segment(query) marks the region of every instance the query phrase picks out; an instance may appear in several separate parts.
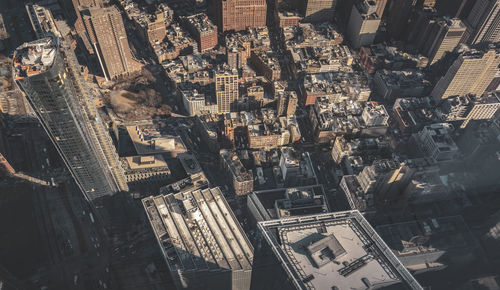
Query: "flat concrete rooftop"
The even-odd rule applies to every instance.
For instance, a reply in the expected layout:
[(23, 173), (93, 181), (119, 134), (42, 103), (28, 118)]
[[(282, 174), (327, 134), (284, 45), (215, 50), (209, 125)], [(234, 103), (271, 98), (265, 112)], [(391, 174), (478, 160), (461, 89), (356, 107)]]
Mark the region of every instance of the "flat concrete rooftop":
[(340, 212), (314, 215), (259, 222), (258, 225), (265, 238), (291, 278), (297, 289), (376, 289), (399, 283), (409, 289), (423, 289), (396, 257), (361, 214), (357, 211)]

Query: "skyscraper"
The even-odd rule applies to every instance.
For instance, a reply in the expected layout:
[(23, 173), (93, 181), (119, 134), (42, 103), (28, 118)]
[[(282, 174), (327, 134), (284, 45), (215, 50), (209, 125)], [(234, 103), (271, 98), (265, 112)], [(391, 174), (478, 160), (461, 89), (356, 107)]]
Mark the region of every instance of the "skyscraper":
[(365, 0), (364, 2), (353, 5), (347, 28), (347, 35), (351, 43), (354, 48), (358, 48), (361, 46), (369, 45), (373, 43), (375, 37), (379, 27), (380, 23), (380, 17), (376, 14), (377, 7), (375, 1), (369, 1)]
[(94, 206), (100, 207), (95, 201), (99, 198), (111, 195), (115, 192), (128, 190), (124, 175), (111, 139), (90, 98), (90, 93), (83, 80), (75, 55), (67, 43), (48, 37), (24, 44), (16, 49), (13, 60), (14, 66), (14, 77), (18, 86), (25, 94), (40, 122), (85, 196)]
[(237, 105), (237, 100), (239, 95), (238, 78), (238, 73), (234, 70), (231, 72), (227, 71), (218, 73), (215, 76), (215, 81), (216, 97), (218, 108), (218, 113), (226, 113), (235, 110)]
[(458, 57), (445, 74), (438, 82), (431, 93), (431, 96), (437, 101), (451, 97), (458, 96), (462, 96), (468, 94), (473, 94), (478, 96), (482, 95), (495, 76), (500, 60), (500, 52), (493, 48), (486, 51), (470, 50), (463, 53)]
[(116, 7), (112, 6), (107, 8), (91, 7), (82, 12), (83, 18), (89, 38), (98, 56), (98, 59), (106, 79), (113, 79), (117, 77), (139, 71), (142, 65), (132, 56), (129, 45), (122, 17), (120, 12)]
[(217, 26), (221, 32), (232, 30), (237, 31), (244, 30), (249, 27), (253, 28), (266, 26), (267, 6), (265, 0), (215, 0), (215, 11)]
[(469, 14), (466, 21), (469, 27), (471, 34), (468, 40), (469, 43), (474, 44), (482, 42), (492, 42), (492, 43), (500, 41), (500, 0), (477, 0)]
[(429, 29), (426, 30), (426, 40), (422, 47), (422, 53), (429, 58), (429, 66), (441, 59), (447, 51), (448, 52), (453, 51), (454, 49), (459, 43), (466, 30), (466, 28), (459, 19), (448, 19), (444, 18), (432, 23), (431, 22)]

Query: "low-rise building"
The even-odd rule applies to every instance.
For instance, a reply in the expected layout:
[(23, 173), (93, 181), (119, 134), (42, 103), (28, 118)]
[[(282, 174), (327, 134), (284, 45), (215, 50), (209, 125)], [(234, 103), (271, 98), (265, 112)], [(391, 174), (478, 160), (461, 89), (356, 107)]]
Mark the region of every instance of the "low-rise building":
[(424, 74), (418, 71), (414, 70), (396, 71), (380, 70), (375, 73), (373, 81), (375, 92), (386, 100), (393, 100), (401, 96), (410, 97), (417, 97), (424, 96), (430, 89), (430, 82), (424, 79)]
[(171, 172), (169, 168), (162, 155), (156, 154), (157, 155), (145, 156), (138, 156), (122, 157), (121, 159), (124, 172), (128, 184), (160, 183), (164, 183), (168, 181), (171, 175)]
[(429, 97), (412, 97), (408, 98), (397, 98), (393, 106), (394, 118), (400, 130), (405, 133), (410, 133), (420, 131), (424, 126), (441, 121), (441, 117), (437, 113), (434, 105)]
[(379, 43), (368, 46), (361, 47), (358, 53), (358, 57), (360, 65), (367, 73), (372, 74), (379, 70), (384, 69), (392, 71), (396, 71), (426, 67), (428, 63), (428, 59), (423, 56), (410, 54), (406, 51), (404, 52), (393, 46), (389, 46), (383, 43)]
[(298, 99), (297, 95), (295, 91), (290, 91), (286, 91), (278, 92), (277, 105), (277, 114), (280, 116), (287, 115), (285, 116), (290, 116), (295, 114), (296, 109), (298, 101)]
[(247, 206), (252, 216), (257, 222), (265, 220), (294, 216), (306, 215), (329, 212), (329, 207), (325, 197), (324, 188), (320, 185), (306, 186), (288, 188), (283, 188), (259, 191), (255, 191), (247, 196)]
[(178, 136), (163, 135), (160, 133), (155, 125), (138, 125), (134, 126), (128, 126), (126, 127), (135, 149), (138, 155), (151, 155), (163, 153), (175, 158), (178, 154), (187, 152), (187, 149), (181, 138)]
[(432, 158), (437, 161), (449, 161), (457, 159), (460, 155), (459, 149), (451, 136), (455, 128), (450, 123), (437, 123), (426, 126), (419, 132), (414, 135), (415, 138), (419, 147), (425, 155)]
[(283, 180), (283, 182), (287, 187), (309, 185), (313, 185), (318, 183), (316, 175), (314, 171), (313, 165), (308, 152), (300, 153), (290, 147), (281, 147), (281, 154), (279, 163), (280, 175)]
[(305, 105), (314, 105), (318, 97), (328, 97), (334, 100), (332, 102), (350, 101), (367, 101), (371, 93), (369, 86), (367, 77), (363, 74), (352, 72), (324, 72), (326, 73), (307, 74), (304, 78), (300, 86), (301, 100)]
[[(364, 162), (372, 163), (376, 159), (381, 159), (388, 158), (391, 154), (389, 138), (385, 137), (371, 138), (345, 138), (343, 135), (335, 138), (331, 153), (332, 158), (337, 165), (342, 165), (345, 158), (351, 156), (360, 156)], [(348, 174), (353, 174), (352, 172), (348, 172)]]
[(303, 18), (298, 12), (290, 11), (278, 11), (278, 9), (276, 9), (277, 13), (277, 18), (279, 25), (279, 27), (293, 26), (297, 26)]
[(211, 152), (219, 152), (220, 148), (218, 140), (218, 132), (219, 130), (218, 125), (220, 121), (219, 117), (213, 113), (208, 115), (204, 115), (198, 116), (195, 120), (199, 134), (201, 135), (201, 139), (207, 146)]
[(189, 16), (182, 19), (183, 22), (187, 29), (193, 37), (198, 43), (198, 48), (200, 52), (210, 49), (214, 47), (218, 44), (217, 31), (217, 26), (211, 22), (211, 21), (205, 13), (201, 13), (195, 15)]
[(218, 113), (218, 107), (213, 95), (213, 91), (209, 88), (204, 88), (195, 85), (191, 83), (183, 83), (178, 85), (178, 90), (182, 98), (183, 104), (186, 111), (189, 116), (194, 116), (206, 114), (214, 114)]
[(335, 136), (340, 136), (344, 135), (355, 136), (359, 135), (364, 127), (364, 123), (361, 117), (363, 111), (363, 107), (362, 103), (350, 101), (348, 102), (334, 102), (332, 98), (324, 97), (319, 97), (310, 109), (310, 116), (315, 140), (320, 143), (327, 143), (334, 140)]
[[(263, 108), (256, 111), (242, 111), (238, 113), (234, 112), (229, 114), (224, 113), (221, 132), (222, 142), (230, 144), (231, 148), (235, 143), (235, 138), (239, 137), (241, 141), (246, 140), (249, 148), (256, 149), (266, 148), (269, 149), (288, 144), (291, 142), (296, 142), (301, 135), (296, 118), (292, 116), (281, 118), (276, 114), (276, 110), (268, 108)], [(239, 136), (235, 136), (235, 132), (239, 132)]]
[(281, 75), (281, 70), (277, 55), (273, 52), (269, 50), (264, 51), (262, 50), (254, 50), (251, 54), (250, 60), (252, 65), (259, 74), (267, 78), (268, 80), (273, 81), (280, 79)]
[(363, 110), (362, 117), (363, 121), (364, 121), (366, 126), (371, 127), (379, 127), (383, 126), (384, 127), (388, 126), (389, 115), (386, 110), (384, 105), (373, 102), (367, 102)]
[(232, 182), (232, 186), (234, 191), (236, 195), (245, 195), (251, 193), (253, 189), (254, 178), (251, 170), (248, 170), (244, 167), (235, 151), (233, 151), (222, 149), (220, 152), (221, 160), (223, 168), (224, 168), (229, 176), (229, 178)]

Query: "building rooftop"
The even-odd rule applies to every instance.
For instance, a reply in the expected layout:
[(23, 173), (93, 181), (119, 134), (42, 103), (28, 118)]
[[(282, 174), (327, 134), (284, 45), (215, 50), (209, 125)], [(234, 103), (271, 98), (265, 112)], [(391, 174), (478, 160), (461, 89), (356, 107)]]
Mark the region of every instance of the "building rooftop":
[(146, 212), (170, 271), (187, 271), (210, 270), (217, 271), (247, 269), (251, 269), (253, 260), (253, 248), (240, 225), (218, 187), (214, 188), (198, 190), (174, 194), (151, 196), (142, 200)]
[(367, 102), (364, 108), (362, 115), (363, 120), (367, 126), (388, 126), (388, 122), (389, 116), (384, 105), (376, 103), (377, 102)]
[(436, 113), (434, 104), (431, 103), (431, 99), (428, 97), (413, 97), (409, 98), (400, 98), (396, 99), (393, 107), (394, 115), (396, 119), (399, 123), (401, 129), (406, 130), (417, 130), (430, 123), (441, 121), (441, 119)]
[(303, 85), (306, 95), (312, 95), (332, 97), (336, 103), (344, 100), (356, 100), (368, 97), (371, 93), (369, 86), (367, 77), (363, 74), (356, 72), (345, 72), (342, 71), (338, 72), (328, 72), (311, 74), (307, 74), (304, 78)]
[(13, 59), (14, 73), (14, 79), (20, 79), (36, 75), (41, 73), (51, 68), (56, 56), (58, 45), (56, 40), (50, 37), (48, 37), (25, 43), (18, 47), (14, 53)]
[(259, 220), (267, 220), (292, 216), (306, 215), (329, 212), (329, 208), (322, 185), (313, 185), (311, 186), (304, 186), (289, 188), (280, 188), (268, 190), (256, 191), (247, 196), (247, 203), (253, 203), (259, 214)]
[(201, 34), (212, 32), (217, 30), (217, 29), (216, 25), (214, 25), (205, 13), (201, 13), (186, 17), (186, 20)]
[(253, 176), (252, 172), (246, 169), (243, 165), (236, 152), (234, 151), (226, 150), (224, 149), (220, 151), (220, 153), (221, 157), (226, 164), (229, 169), (234, 177), (236, 178), (238, 182), (241, 182), (249, 180), (253, 180)]
[(189, 175), (200, 173), (202, 170), (201, 166), (193, 155), (188, 153), (182, 153), (177, 156), (181, 163), (184, 169), (187, 173)]
[(455, 143), (451, 137), (451, 133), (454, 131), (454, 127), (448, 123), (438, 123), (424, 127), (424, 132), (429, 135), (439, 148), (443, 150), (446, 148), (449, 150), (456, 150), (458, 149)]
[(55, 36), (61, 37), (51, 12), (48, 8), (39, 5), (28, 3), (26, 7), (27, 12), (34, 31), (38, 39), (53, 35), (57, 35)]
[(364, 0), (366, 1), (359, 2), (355, 4), (356, 8), (363, 17), (363, 18), (368, 19), (380, 19), (380, 18), (376, 13), (377, 8), (377, 4), (375, 1), (371, 0)]
[(449, 98), (443, 101), (440, 105), (441, 112), (443, 113), (443, 119), (447, 121), (451, 121), (462, 120), (468, 117), (469, 114), (476, 105), (495, 105), (500, 108), (500, 98), (495, 92), (490, 94), (485, 94), (481, 96), (468, 95)]
[(171, 136), (163, 135), (153, 126), (141, 126), (137, 125), (135, 126), (126, 126), (127, 130), (136, 150), (138, 155), (146, 155), (162, 153), (181, 153), (187, 151), (186, 147), (179, 136)]
[(218, 128), (218, 124), (220, 120), (219, 121), (218, 115), (212, 114), (205, 114), (207, 115), (202, 115), (197, 117), (202, 125), (203, 130), (207, 133), (210, 138), (217, 138), (218, 134), (217, 135)]
[(163, 167), (168, 167), (162, 155), (158, 154), (157, 155), (147, 156), (135, 156), (123, 157), (125, 158), (128, 169), (132, 170), (151, 169)]
[(258, 226), (277, 257), (281, 262), (290, 278), (297, 289), (373, 289), (399, 283), (408, 289), (423, 289), (396, 257), (361, 214), (357, 211), (347, 211), (258, 222)]
[(397, 89), (403, 88), (422, 87), (426, 87), (430, 86), (430, 82), (424, 78), (424, 74), (422, 72), (415, 70), (391, 71), (383, 69), (385, 70), (380, 70), (376, 73), (381, 79), (386, 87), (393, 88), (399, 88)]
[(192, 191), (194, 190), (207, 188), (210, 185), (203, 171), (198, 174), (192, 175), (171, 184), (164, 186), (160, 188), (160, 194), (164, 195), (169, 194), (173, 194)]
[[(324, 23), (317, 23), (313, 24), (309, 23), (301, 23), (297, 26), (291, 26), (283, 28), (285, 34), (291, 34), (287, 37), (286, 46), (288, 49), (295, 48), (316, 47), (329, 48), (340, 47), (339, 44), (343, 42), (343, 36), (337, 31), (337, 27), (331, 23), (326, 22)], [(349, 49), (345, 52), (350, 54)]]

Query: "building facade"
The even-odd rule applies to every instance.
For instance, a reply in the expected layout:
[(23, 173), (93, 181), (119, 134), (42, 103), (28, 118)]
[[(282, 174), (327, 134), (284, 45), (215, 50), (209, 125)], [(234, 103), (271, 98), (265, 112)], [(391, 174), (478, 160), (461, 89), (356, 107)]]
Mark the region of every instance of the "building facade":
[(266, 26), (267, 5), (265, 0), (216, 0), (215, 11), (217, 26), (221, 32), (232, 30), (237, 31), (243, 30), (250, 28), (262, 27)]
[(190, 16), (183, 19), (187, 29), (193, 37), (197, 42), (199, 51), (202, 52), (208, 49), (215, 47), (218, 43), (217, 31), (217, 27), (211, 22), (206, 14), (201, 13), (194, 15)]
[(428, 64), (432, 65), (443, 57), (445, 53), (453, 51), (460, 42), (467, 29), (460, 19), (442, 19), (432, 24), (428, 32), (428, 37), (423, 45), (422, 52), (429, 60)]
[(431, 96), (437, 101), (451, 97), (458, 96), (462, 96), (468, 94), (473, 94), (478, 96), (482, 95), (495, 76), (497, 68), (500, 63), (500, 53), (495, 49), (491, 49), (487, 51), (470, 50), (460, 55), (451, 66), (446, 73), (438, 82), (432, 91)]
[(232, 72), (228, 72), (218, 73), (215, 76), (215, 83), (216, 97), (218, 109), (218, 113), (225, 113), (230, 112), (235, 110), (237, 106), (237, 101), (239, 96), (238, 75), (237, 71), (233, 70)]
[(469, 44), (475, 44), (483, 42), (490, 42), (492, 43), (500, 41), (500, 0), (477, 0), (475, 3), (466, 20), (470, 30), (470, 36), (468, 40)]
[(372, 44), (374, 40), (380, 24), (380, 17), (376, 14), (377, 7), (375, 2), (371, 1), (365, 1), (358, 4), (353, 5), (347, 28), (347, 35), (353, 47), (356, 48)]

